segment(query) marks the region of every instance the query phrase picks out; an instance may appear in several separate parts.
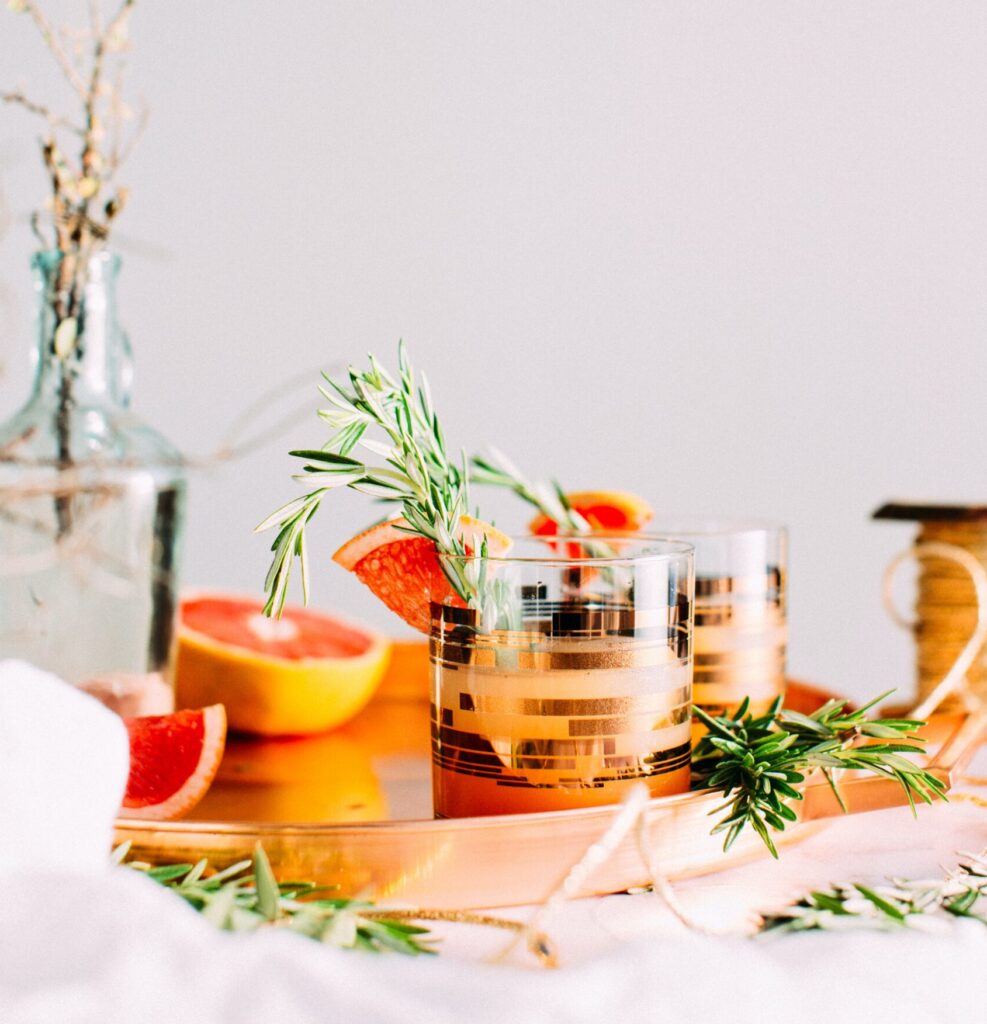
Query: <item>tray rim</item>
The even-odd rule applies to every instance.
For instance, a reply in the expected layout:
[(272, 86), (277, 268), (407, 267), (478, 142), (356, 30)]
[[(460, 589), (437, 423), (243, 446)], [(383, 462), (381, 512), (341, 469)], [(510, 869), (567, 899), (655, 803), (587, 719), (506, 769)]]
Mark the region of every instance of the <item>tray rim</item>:
[[(607, 804), (582, 808), (457, 819), (403, 819), (369, 822), (304, 823), (179, 821), (164, 822), (135, 818), (117, 820), (114, 842), (130, 842), (137, 858), (157, 864), (207, 859), (216, 869), (249, 859), (258, 842), (264, 846), (276, 870), (336, 887), (342, 892), (381, 903), (454, 910), (539, 904), (553, 892), (564, 872), (583, 858), (613, 822), (621, 805)], [(608, 857), (569, 895), (583, 897), (619, 892), (648, 881), (649, 873), (638, 844), (643, 835), (670, 880), (711, 874), (769, 856), (766, 847), (750, 832), (725, 852), (719, 836), (711, 835), (710, 811), (722, 803), (722, 792), (697, 790), (651, 799), (643, 806), (642, 832), (626, 835)], [(928, 766), (949, 789), (987, 732), (987, 714), (941, 716), (929, 738), (936, 746)], [(804, 799), (793, 806), (799, 819), (775, 839), (786, 846), (808, 838), (843, 812), (827, 782), (820, 780), (803, 784)], [(907, 798), (896, 781), (881, 777), (846, 776), (839, 787), (850, 814), (904, 806)], [(518, 851), (524, 850), (524, 871), (519, 871)]]
[[(115, 829), (150, 830), (183, 833), (202, 833), (233, 835), (259, 833), (266, 830), (279, 834), (328, 834), (338, 831), (347, 833), (387, 831), (459, 831), (463, 828), (513, 828), (521, 824), (535, 825), (594, 817), (601, 814), (611, 814), (620, 804), (611, 803), (560, 810), (453, 818), (422, 818), (385, 820), (362, 822), (257, 822), (245, 820), (232, 822), (189, 819), (165, 820), (120, 817), (115, 820)], [(717, 800), (721, 791), (691, 790), (683, 793), (653, 798), (648, 801), (647, 809), (656, 811), (675, 807), (684, 803)]]

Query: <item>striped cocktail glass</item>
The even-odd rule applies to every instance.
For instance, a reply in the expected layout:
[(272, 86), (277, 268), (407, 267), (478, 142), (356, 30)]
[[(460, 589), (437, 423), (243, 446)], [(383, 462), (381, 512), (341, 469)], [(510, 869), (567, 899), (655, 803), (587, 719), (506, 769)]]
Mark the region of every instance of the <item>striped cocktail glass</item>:
[(693, 562), (691, 545), (676, 541), (596, 536), (585, 539), (518, 538), (506, 557), (441, 558), (474, 588), (469, 606), (455, 599), (433, 604), (431, 630), (433, 797), (438, 818), (566, 809), (618, 802), (629, 786), (643, 781), (655, 795), (683, 792), (689, 784), (692, 647)]
[(694, 703), (713, 716), (734, 710), (745, 697), (750, 698), (750, 709), (756, 714), (767, 710), (773, 700), (784, 692), (787, 637), (787, 534), (783, 527), (755, 522), (721, 520), (662, 521), (653, 525), (655, 535), (670, 536), (694, 545), (695, 553)]

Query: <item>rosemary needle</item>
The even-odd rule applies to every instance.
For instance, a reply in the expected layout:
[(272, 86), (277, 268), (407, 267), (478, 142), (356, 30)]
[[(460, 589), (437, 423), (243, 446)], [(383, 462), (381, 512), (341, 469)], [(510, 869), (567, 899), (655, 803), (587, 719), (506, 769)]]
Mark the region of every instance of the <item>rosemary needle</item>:
[(411, 955), (435, 953), (428, 929), (401, 920), (389, 918), (369, 901), (320, 897), (326, 889), (308, 881), (277, 882), (263, 848), (258, 843), (251, 860), (242, 861), (218, 872), (208, 873), (207, 861), (157, 866), (127, 859), (130, 847), (129, 841), (116, 849), (112, 858), (118, 863), (142, 872), (180, 897), (218, 928), (237, 932), (254, 931), (264, 926), (279, 926), (336, 947), (377, 952), (388, 950)]

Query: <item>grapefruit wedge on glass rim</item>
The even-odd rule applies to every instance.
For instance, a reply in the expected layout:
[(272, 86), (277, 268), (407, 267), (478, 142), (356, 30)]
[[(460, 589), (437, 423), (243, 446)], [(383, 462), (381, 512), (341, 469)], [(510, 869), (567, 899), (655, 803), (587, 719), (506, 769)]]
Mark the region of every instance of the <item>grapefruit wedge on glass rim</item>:
[(184, 710), (167, 715), (137, 717), (124, 719), (128, 733), (130, 750), (130, 768), (121, 812), (126, 817), (165, 820), (179, 817), (191, 810), (203, 797), (216, 775), (225, 748), (226, 718), (222, 704), (204, 708)]
[[(400, 528), (407, 523), (402, 519), (393, 519), (376, 525), (352, 538), (333, 555), (334, 561), (357, 576), (383, 603), (419, 632), (429, 633), (431, 624), (430, 601), (462, 605), (440, 565), (434, 542)], [(485, 538), (490, 556), (504, 555), (511, 547), (511, 540), (494, 526), (465, 514), (459, 521), (459, 534), (467, 553), (478, 551)]]
[[(588, 523), (592, 531), (599, 533), (613, 532), (618, 533), (639, 531), (650, 522), (654, 514), (653, 509), (645, 500), (630, 492), (610, 491), (568, 492), (565, 497), (570, 507), (581, 514)], [(529, 523), (529, 532), (536, 535), (556, 535), (559, 531), (558, 522), (541, 513)]]
[(231, 594), (191, 594), (181, 600), (175, 673), (176, 704), (182, 708), (224, 703), (231, 730), (260, 735), (302, 735), (332, 730), (357, 714), (369, 701), (385, 673), (390, 655), (390, 641), (367, 628), (311, 608), (286, 607), (278, 619), (265, 617), (262, 599)]

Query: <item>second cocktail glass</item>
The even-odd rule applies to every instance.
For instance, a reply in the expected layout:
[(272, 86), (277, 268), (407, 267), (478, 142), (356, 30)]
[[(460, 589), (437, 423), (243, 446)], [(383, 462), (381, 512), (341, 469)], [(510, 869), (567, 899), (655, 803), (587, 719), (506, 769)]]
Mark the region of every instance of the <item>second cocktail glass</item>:
[(665, 540), (596, 536), (589, 538), (525, 538), (517, 541), (507, 557), (461, 556), (456, 571), (475, 583), (476, 608), (433, 603), (431, 632), (433, 792), (436, 817), (454, 817), (566, 809), (617, 802), (631, 784), (643, 780), (655, 796), (683, 792), (689, 785), (693, 607), (693, 547)]
[(649, 529), (655, 534), (687, 542), (695, 547), (695, 629), (693, 701), (711, 716), (734, 710), (745, 697), (750, 698), (750, 710), (757, 715), (767, 710), (773, 700), (784, 692), (787, 637), (787, 533), (783, 527), (754, 521), (721, 519), (654, 522)]

